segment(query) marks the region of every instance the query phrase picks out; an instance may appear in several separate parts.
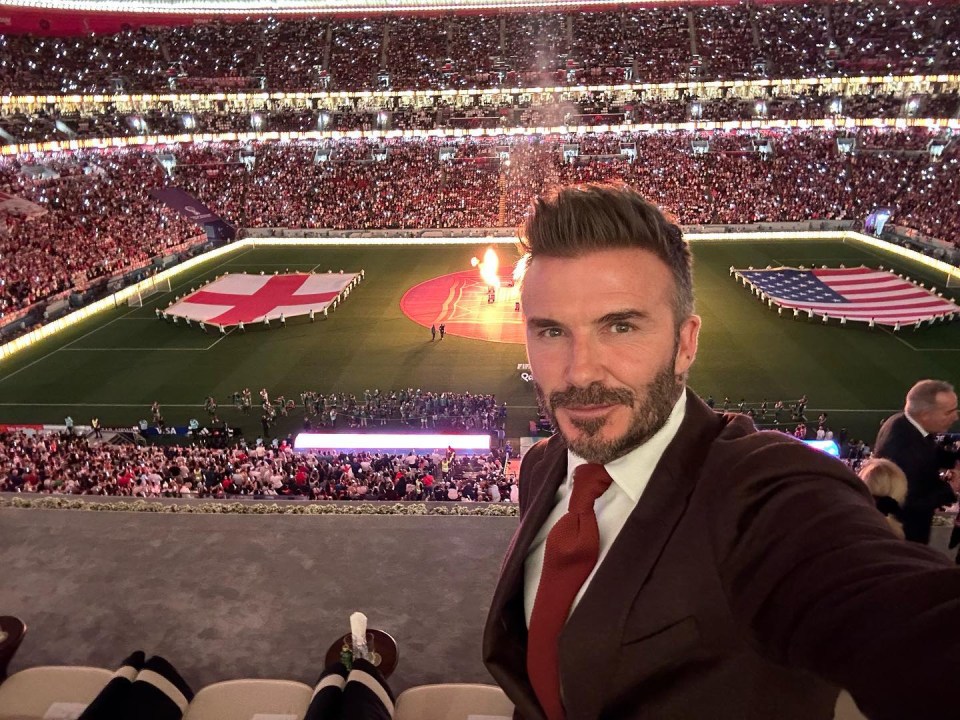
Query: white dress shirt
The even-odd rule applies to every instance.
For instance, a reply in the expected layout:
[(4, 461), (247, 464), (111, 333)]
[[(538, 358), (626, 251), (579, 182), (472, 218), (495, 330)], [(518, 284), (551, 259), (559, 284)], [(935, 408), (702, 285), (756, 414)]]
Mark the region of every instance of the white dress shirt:
[[(665, 425), (647, 442), (605, 466), (613, 481), (594, 506), (599, 529), (599, 552), (597, 564), (580, 589), (571, 607), (571, 612), (577, 605), (593, 578), (598, 568), (641, 497), (661, 456), (678, 431), (685, 414), (686, 392), (682, 392), (674, 406)], [(524, 607), (527, 626), (529, 626), (541, 574), (547, 535), (559, 519), (566, 513), (573, 485), (573, 473), (576, 467), (588, 462), (568, 450), (566, 479), (557, 490), (554, 507), (533, 541), (526, 557), (524, 571)]]
[(925, 439), (929, 434), (910, 414), (905, 411), (904, 415), (909, 422), (919, 431)]

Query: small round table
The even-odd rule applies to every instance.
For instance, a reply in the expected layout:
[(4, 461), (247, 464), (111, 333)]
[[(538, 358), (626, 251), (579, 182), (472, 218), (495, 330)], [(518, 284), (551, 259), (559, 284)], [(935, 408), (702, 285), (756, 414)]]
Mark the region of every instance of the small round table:
[[(367, 632), (374, 636), (374, 650), (380, 657), (380, 661), (376, 666), (385, 678), (389, 678), (396, 668), (399, 660), (399, 651), (395, 638), (380, 629), (368, 628)], [(343, 636), (339, 636), (332, 644), (325, 655), (325, 668), (339, 661), (341, 649), (343, 645)]]

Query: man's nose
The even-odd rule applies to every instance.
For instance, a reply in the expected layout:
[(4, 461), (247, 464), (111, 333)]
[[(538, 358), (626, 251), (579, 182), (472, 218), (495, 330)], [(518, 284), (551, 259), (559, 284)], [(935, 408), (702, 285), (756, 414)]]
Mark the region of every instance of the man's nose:
[(570, 386), (577, 387), (586, 387), (593, 383), (604, 379), (603, 358), (602, 350), (594, 340), (588, 338), (574, 338), (570, 344), (566, 379)]

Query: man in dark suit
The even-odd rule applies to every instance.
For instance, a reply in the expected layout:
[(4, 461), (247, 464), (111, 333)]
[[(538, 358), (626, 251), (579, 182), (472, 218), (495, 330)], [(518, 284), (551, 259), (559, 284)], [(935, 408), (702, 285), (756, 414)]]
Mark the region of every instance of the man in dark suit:
[(912, 387), (907, 395), (904, 411), (889, 418), (882, 425), (876, 440), (874, 454), (892, 461), (903, 470), (908, 482), (908, 493), (900, 515), (906, 539), (925, 544), (929, 542), (934, 512), (941, 507), (955, 503), (956, 496), (949, 484), (940, 478), (940, 469), (954, 469), (958, 462), (957, 454), (937, 447), (935, 436), (948, 430), (958, 420), (958, 397), (950, 383), (936, 380), (921, 380)]
[(934, 550), (895, 539), (861, 482), (841, 464), (780, 433), (757, 432), (747, 416), (715, 414), (684, 386), (696, 353), (700, 320), (693, 312), (691, 256), (678, 228), (630, 188), (589, 185), (560, 189), (537, 200), (522, 230), (527, 252), (521, 293), (529, 359), (538, 394), (559, 433), (528, 450), (520, 469), (520, 524), (506, 556), (484, 631), (485, 664), (526, 720), (596, 719), (825, 720), (832, 718), (839, 687), (846, 688), (871, 719), (937, 717), (954, 708), (953, 678), (960, 677), (960, 574)]

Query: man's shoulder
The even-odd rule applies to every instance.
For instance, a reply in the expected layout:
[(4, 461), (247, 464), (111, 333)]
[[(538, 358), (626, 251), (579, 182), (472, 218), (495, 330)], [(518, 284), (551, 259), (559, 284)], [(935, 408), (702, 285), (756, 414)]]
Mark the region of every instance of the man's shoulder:
[(875, 442), (875, 453), (881, 454), (892, 445), (900, 446), (922, 440), (923, 436), (902, 411), (889, 417), (882, 423)]
[(798, 439), (779, 431), (757, 430), (748, 419), (730, 418), (728, 414), (724, 419), (725, 425), (712, 444), (704, 464), (706, 470), (715, 473), (719, 472), (732, 478), (742, 478), (752, 475), (814, 474), (853, 477), (852, 472), (838, 460), (806, 444)]
[(546, 438), (542, 439), (526, 450), (522, 457), (520, 471), (523, 475), (548, 455), (565, 452), (566, 447), (558, 433)]

